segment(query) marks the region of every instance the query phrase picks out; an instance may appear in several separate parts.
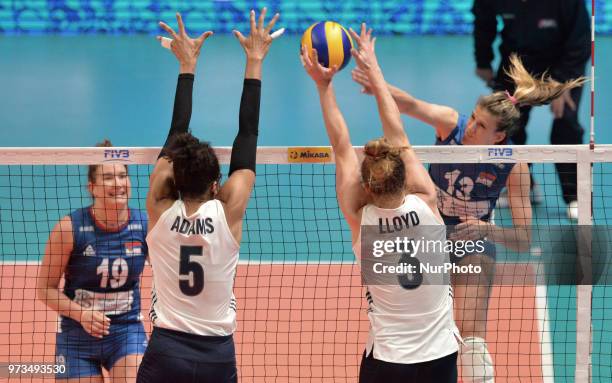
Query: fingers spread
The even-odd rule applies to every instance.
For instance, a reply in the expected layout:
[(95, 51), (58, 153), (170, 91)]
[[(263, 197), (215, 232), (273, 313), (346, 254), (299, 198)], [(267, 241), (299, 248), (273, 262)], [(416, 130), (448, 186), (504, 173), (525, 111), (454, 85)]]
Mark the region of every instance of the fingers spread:
[(205, 40), (213, 34), (211, 31), (208, 31), (203, 33), (195, 40), (197, 49), (200, 49), (203, 44)]
[(263, 29), (265, 16), (267, 12), (267, 8), (265, 7), (264, 7), (261, 12), (259, 17), (258, 22), (257, 28), (260, 30)]
[(266, 27), (265, 30), (266, 33), (270, 33), (270, 32), (279, 18), (280, 16), (279, 12), (278, 14), (277, 12)]
[(241, 33), (241, 32), (237, 30), (233, 30), (233, 32), (234, 36), (238, 39), (241, 44), (244, 42), (245, 38)]
[(359, 46), (361, 42), (361, 40), (358, 34), (351, 28), (349, 28), (349, 32), (351, 36), (354, 38)]
[(163, 29), (175, 39), (177, 36), (177, 35), (172, 28), (165, 23), (160, 21), (159, 24), (159, 26)]
[(186, 35), (185, 27), (183, 22), (181, 14), (177, 12), (176, 16), (178, 24), (179, 29), (179, 33), (182, 35)]
[(251, 10), (250, 14), (250, 18), (251, 34), (255, 33), (256, 29), (255, 16), (255, 11), (253, 10)]

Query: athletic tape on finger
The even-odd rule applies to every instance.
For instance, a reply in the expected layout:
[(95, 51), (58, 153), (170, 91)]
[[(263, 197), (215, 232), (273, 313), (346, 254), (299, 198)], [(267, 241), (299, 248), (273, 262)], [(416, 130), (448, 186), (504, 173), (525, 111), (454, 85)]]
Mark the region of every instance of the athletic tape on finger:
[(282, 36), (285, 31), (285, 28), (281, 28), (274, 32), (270, 35), (272, 39), (275, 39), (281, 36)]
[(160, 42), (162, 47), (167, 49), (171, 49), (171, 44), (173, 40), (169, 38), (165, 37), (161, 37), (161, 41)]

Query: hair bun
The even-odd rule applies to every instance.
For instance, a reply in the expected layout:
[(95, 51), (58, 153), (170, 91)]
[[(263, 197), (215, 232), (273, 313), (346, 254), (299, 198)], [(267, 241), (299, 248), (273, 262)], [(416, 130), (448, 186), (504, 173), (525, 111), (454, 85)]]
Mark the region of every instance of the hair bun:
[(364, 150), (364, 154), (369, 157), (375, 160), (387, 159), (391, 159), (400, 155), (402, 148), (392, 146), (386, 138), (383, 137), (378, 139), (370, 141), (365, 145)]

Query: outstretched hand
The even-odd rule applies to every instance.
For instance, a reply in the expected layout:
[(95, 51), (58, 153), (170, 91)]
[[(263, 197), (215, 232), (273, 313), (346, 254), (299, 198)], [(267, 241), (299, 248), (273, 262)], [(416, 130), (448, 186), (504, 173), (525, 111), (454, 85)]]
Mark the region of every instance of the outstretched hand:
[(331, 68), (326, 68), (321, 65), (318, 61), (318, 55), (317, 50), (313, 48), (311, 53), (312, 57), (308, 54), (307, 49), (303, 44), (301, 48), (300, 58), (303, 66), (308, 74), (314, 81), (318, 86), (323, 86), (328, 85), (331, 81), (334, 75), (338, 72), (339, 68), (336, 64)]
[[(212, 30), (203, 33), (197, 38), (191, 38), (187, 35), (183, 21), (179, 12), (176, 14), (179, 30), (178, 35), (170, 26), (163, 22), (159, 22), (160, 27), (164, 29), (169, 34), (172, 39), (170, 45), (170, 49), (177, 58), (181, 68), (181, 73), (193, 73), (195, 70), (196, 63), (205, 40), (213, 34)], [(157, 36), (157, 40), (162, 42), (163, 38), (162, 36)]]
[(351, 73), (353, 80), (361, 86), (361, 93), (371, 95), (373, 94), (372, 87), (371, 83), (367, 74), (357, 66)]
[(372, 38), (372, 29), (367, 30), (365, 23), (362, 22), (360, 36), (354, 30), (350, 29), (349, 32), (353, 38), (357, 43), (359, 49), (351, 48), (351, 55), (355, 58), (358, 68), (364, 71), (379, 67), (375, 53), (375, 49), (376, 37)]
[(245, 37), (239, 30), (234, 30), (233, 33), (239, 41), (245, 52), (248, 59), (259, 60), (263, 60), (268, 52), (273, 39), (270, 33), (280, 15), (276, 13), (269, 23), (264, 27), (265, 16), (268, 10), (264, 7), (259, 16), (257, 23), (255, 21), (255, 10), (250, 10), (250, 33), (248, 37)]

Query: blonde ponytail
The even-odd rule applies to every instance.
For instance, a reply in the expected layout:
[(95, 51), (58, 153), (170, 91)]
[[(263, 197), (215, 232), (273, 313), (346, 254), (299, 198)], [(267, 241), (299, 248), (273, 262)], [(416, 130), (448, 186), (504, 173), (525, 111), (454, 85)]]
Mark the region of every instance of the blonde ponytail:
[(506, 133), (506, 137), (510, 137), (518, 127), (518, 122), (520, 118), (520, 107), (525, 106), (536, 106), (548, 104), (560, 96), (565, 92), (582, 85), (588, 80), (584, 77), (561, 83), (553, 79), (545, 73), (538, 78), (531, 75), (524, 66), (521, 60), (516, 54), (512, 54), (510, 58), (510, 67), (506, 70), (506, 74), (511, 78), (515, 85), (515, 90), (512, 95), (507, 91), (499, 91), (480, 98), (477, 105), (486, 110), (492, 115), (498, 119), (497, 131), (501, 131)]

